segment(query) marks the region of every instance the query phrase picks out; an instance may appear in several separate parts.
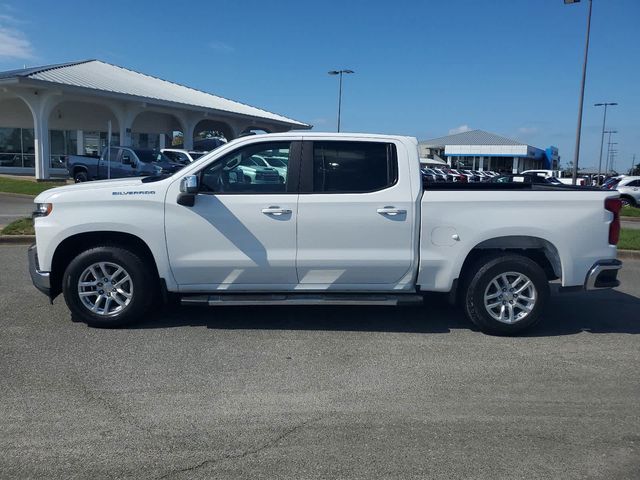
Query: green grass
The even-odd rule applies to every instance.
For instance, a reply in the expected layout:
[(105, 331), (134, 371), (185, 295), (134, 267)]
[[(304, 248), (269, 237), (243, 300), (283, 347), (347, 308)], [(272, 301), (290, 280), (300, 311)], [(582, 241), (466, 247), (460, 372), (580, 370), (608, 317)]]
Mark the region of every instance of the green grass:
[(35, 234), (33, 222), (32, 218), (24, 218), (15, 221), (4, 227), (0, 233), (4, 235), (33, 235)]
[(634, 217), (640, 217), (640, 208), (628, 206), (624, 206), (626, 207), (623, 207), (620, 213), (621, 216)]
[(32, 195), (37, 195), (42, 192), (51, 188), (65, 185), (65, 182), (35, 182), (27, 180), (16, 179), (4, 177), (0, 177), (0, 192), (7, 193), (14, 193)]
[(640, 230), (630, 229), (622, 229), (620, 235), (620, 239), (618, 245), (618, 249), (640, 250)]

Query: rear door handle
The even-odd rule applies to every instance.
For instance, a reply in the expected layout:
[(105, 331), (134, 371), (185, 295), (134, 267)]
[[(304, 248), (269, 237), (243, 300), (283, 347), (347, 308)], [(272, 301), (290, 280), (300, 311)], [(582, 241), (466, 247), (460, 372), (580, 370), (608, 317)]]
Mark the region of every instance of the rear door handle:
[(264, 208), (261, 210), (263, 214), (277, 216), (285, 214), (290, 214), (293, 212), (289, 209), (283, 208), (276, 206), (269, 206), (271, 207)]
[(376, 209), (378, 214), (393, 216), (401, 214), (405, 214), (408, 212), (404, 209), (399, 209), (395, 207), (391, 206), (386, 206), (384, 207)]

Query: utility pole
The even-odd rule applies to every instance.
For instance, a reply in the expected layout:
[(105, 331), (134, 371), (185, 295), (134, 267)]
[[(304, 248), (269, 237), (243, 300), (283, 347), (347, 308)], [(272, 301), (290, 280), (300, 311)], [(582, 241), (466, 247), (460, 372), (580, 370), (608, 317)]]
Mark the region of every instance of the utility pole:
[(632, 159), (631, 169), (629, 173), (632, 176), (635, 169), (635, 162), (636, 154), (633, 154)]
[[(592, 0), (589, 0), (589, 5), (588, 9), (586, 37), (585, 49), (582, 73), (580, 94), (579, 101), (578, 118), (576, 134), (576, 140), (573, 170), (573, 185), (576, 185), (577, 179), (579, 156), (581, 135), (581, 130), (583, 111), (583, 106), (587, 65), (590, 34), (590, 30), (592, 7)], [(565, 4), (577, 3), (581, 0), (564, 0)]]
[(605, 176), (608, 174), (609, 168), (610, 146), (611, 148), (611, 135), (617, 133), (619, 133), (615, 130), (611, 130), (603, 132), (607, 134), (608, 134), (608, 140), (607, 144), (608, 144), (606, 160), (605, 169), (605, 173), (604, 171)]
[(600, 151), (599, 158), (598, 175), (597, 179), (598, 185), (602, 185), (601, 176), (602, 159), (604, 138), (606, 125), (607, 106), (615, 106), (619, 104), (612, 102), (605, 102), (603, 103), (597, 103), (593, 105), (597, 107), (600, 106), (604, 106), (603, 125), (602, 129)]

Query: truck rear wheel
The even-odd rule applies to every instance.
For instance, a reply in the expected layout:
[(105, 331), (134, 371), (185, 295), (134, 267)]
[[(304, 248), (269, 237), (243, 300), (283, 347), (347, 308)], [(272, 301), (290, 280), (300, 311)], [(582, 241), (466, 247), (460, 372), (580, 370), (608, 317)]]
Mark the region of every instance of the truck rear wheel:
[(535, 325), (540, 319), (549, 296), (549, 285), (544, 270), (536, 263), (527, 257), (511, 254), (486, 257), (477, 262), (471, 272), (464, 293), (464, 306), (468, 318), (485, 333), (500, 335), (512, 335), (517, 334)]
[(88, 181), (88, 179), (87, 172), (83, 170), (80, 170), (74, 173), (74, 181), (75, 183), (79, 183)]
[(115, 327), (125, 325), (140, 319), (151, 307), (156, 281), (138, 254), (123, 248), (112, 246), (98, 246), (85, 251), (76, 256), (68, 265), (63, 275), (63, 294), (72, 316), (94, 327)]

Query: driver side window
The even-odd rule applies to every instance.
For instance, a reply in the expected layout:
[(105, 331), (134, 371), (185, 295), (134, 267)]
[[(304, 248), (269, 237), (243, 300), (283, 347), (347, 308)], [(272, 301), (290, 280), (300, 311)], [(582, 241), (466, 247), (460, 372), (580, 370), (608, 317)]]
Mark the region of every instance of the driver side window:
[(271, 142), (250, 145), (236, 150), (212, 163), (201, 172), (200, 185), (200, 191), (204, 193), (285, 193), (286, 189), (291, 142)]

